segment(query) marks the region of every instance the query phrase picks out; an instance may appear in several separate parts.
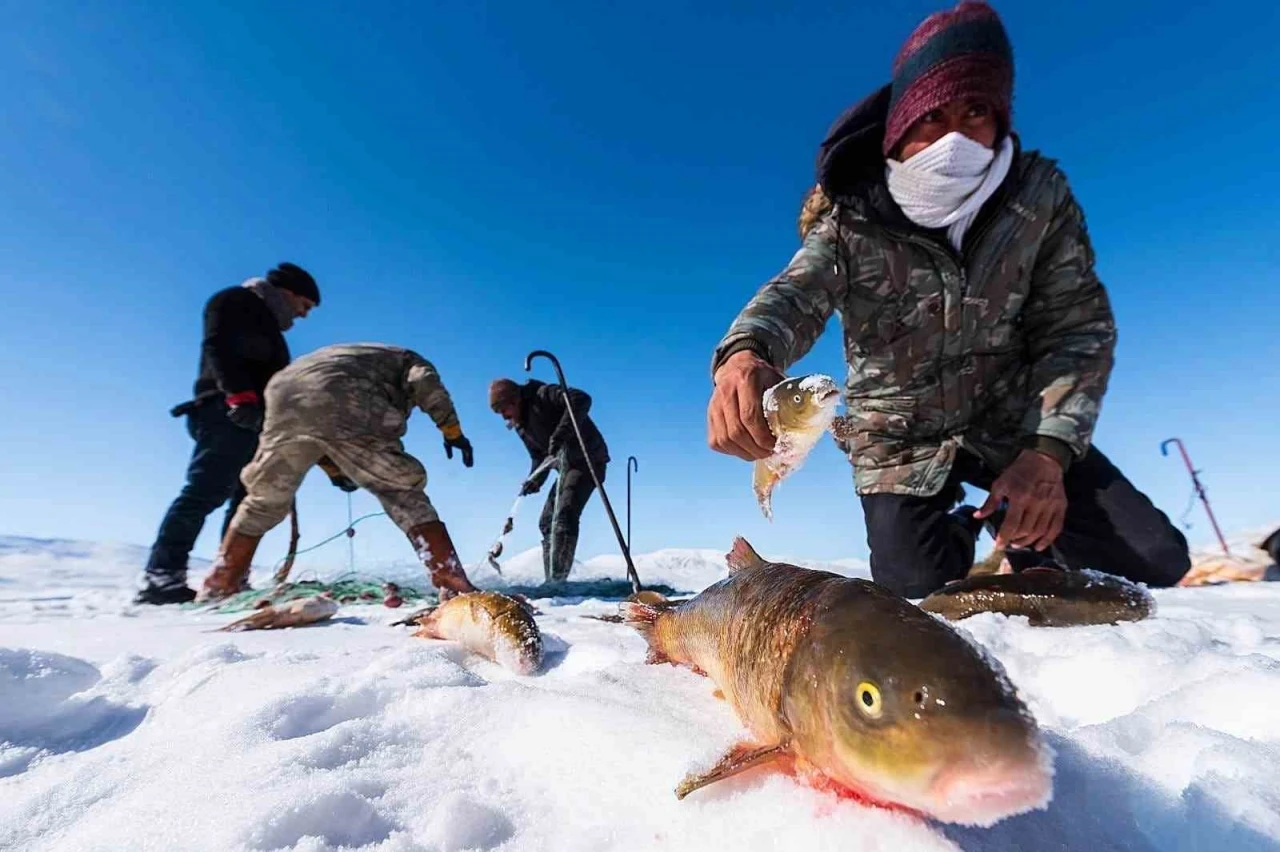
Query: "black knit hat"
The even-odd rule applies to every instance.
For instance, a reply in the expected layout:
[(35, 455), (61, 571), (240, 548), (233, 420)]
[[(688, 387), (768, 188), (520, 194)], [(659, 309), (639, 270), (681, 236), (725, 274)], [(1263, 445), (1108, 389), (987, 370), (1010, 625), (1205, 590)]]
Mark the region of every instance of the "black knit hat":
[(892, 88), (882, 152), (888, 157), (914, 123), (926, 114), (952, 100), (970, 96), (981, 96), (989, 100), (998, 118), (1002, 135), (1009, 131), (1014, 70), (1012, 49), (1006, 32), (997, 13), (987, 3), (964, 0), (953, 9), (933, 14), (920, 24), (904, 44), (894, 62)]
[(292, 263), (284, 262), (268, 272), (266, 278), (267, 282), (274, 286), (311, 300), (317, 307), (320, 303), (320, 292), (314, 279), (307, 271)]

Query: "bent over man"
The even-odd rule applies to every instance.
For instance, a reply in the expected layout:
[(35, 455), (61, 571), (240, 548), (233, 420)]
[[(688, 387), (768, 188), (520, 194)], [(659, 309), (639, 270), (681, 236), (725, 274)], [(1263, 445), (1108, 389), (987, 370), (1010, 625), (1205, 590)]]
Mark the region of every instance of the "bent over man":
[[(545, 578), (551, 581), (564, 581), (571, 571), (578, 543), (581, 515), (596, 487), (587, 467), (588, 459), (603, 483), (610, 458), (605, 440), (589, 414), (592, 398), (583, 391), (570, 387), (567, 402), (560, 386), (531, 380), (522, 384), (503, 378), (490, 383), (489, 405), (520, 438), (531, 458), (530, 478), (525, 481), (520, 493), (527, 496), (539, 491), (550, 475), (550, 468), (542, 465), (550, 458), (558, 472), (558, 481), (546, 501), (539, 522)], [(585, 455), (573, 431), (567, 404), (572, 404), (586, 447)]]
[(247, 493), (235, 514), (201, 594), (204, 600), (228, 597), (240, 588), (261, 538), (285, 518), (308, 469), (318, 464), (342, 490), (367, 489), (379, 499), (388, 515), (409, 538), (443, 599), (475, 589), (465, 574), (447, 530), (424, 491), (427, 475), (422, 463), (406, 452), (402, 442), (413, 407), (426, 411), (441, 432), (449, 459), (457, 448), (466, 467), (473, 466), (472, 446), (463, 434), (452, 400), (434, 366), (419, 354), (403, 348), (377, 344), (346, 344), (324, 347), (294, 362), (275, 376), (266, 388), (266, 418), (257, 453), (240, 476)]

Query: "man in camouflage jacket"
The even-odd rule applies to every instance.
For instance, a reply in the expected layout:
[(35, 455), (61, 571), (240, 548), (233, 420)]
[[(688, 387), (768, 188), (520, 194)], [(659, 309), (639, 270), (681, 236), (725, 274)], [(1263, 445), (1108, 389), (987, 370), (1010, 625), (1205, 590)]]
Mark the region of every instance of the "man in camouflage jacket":
[(377, 497), (390, 517), (409, 538), (443, 598), (475, 589), (465, 575), (447, 530), (424, 491), (427, 475), (422, 463), (406, 452), (402, 442), (413, 407), (426, 411), (441, 431), (449, 458), (457, 448), (466, 467), (473, 465), (472, 447), (463, 434), (452, 400), (434, 366), (419, 354), (403, 348), (377, 344), (348, 344), (324, 347), (294, 362), (274, 376), (266, 388), (266, 417), (256, 455), (240, 475), (247, 494), (236, 511), (202, 592), (202, 599), (222, 598), (239, 590), (261, 537), (285, 518), (307, 471), (318, 464), (329, 476), (334, 485), (348, 492), (363, 487)]
[[(734, 321), (712, 358), (715, 388), (707, 417), (712, 448), (750, 460), (769, 456), (774, 440), (760, 413), (761, 393), (809, 350), (833, 312), (842, 318), (848, 373), (846, 400), (849, 416), (836, 438), (855, 468), (855, 482), (866, 516), (873, 578), (900, 594), (920, 597), (966, 574), (983, 521), (996, 529), (998, 545), (1010, 547), (1011, 561), (1036, 562), (1037, 551), (1070, 567), (1093, 567), (1163, 587), (1175, 583), (1190, 567), (1185, 538), (1090, 442), (1113, 362), (1116, 333), (1109, 300), (1097, 276), (1082, 213), (1055, 162), (1021, 147), (1009, 128), (1013, 57), (996, 13), (983, 3), (965, 2), (922, 23), (899, 53), (894, 80), (840, 117), (818, 155), (818, 183), (801, 214), (803, 245), (782, 274), (765, 284)], [(955, 164), (984, 156), (990, 164), (963, 188), (989, 193), (968, 217), (932, 218), (931, 203), (968, 177)], [(948, 513), (964, 481), (990, 491), (986, 505)], [(935, 194), (913, 192), (917, 178)]]

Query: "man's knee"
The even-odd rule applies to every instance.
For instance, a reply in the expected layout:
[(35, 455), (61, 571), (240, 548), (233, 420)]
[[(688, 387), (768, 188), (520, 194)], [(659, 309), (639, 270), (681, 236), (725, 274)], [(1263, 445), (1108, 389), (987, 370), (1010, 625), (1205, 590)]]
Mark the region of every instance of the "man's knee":
[(952, 580), (964, 577), (972, 565), (975, 538), (943, 510), (933, 505), (928, 499), (876, 493), (862, 497), (871, 557), (871, 571), (873, 580), (896, 594), (910, 598), (923, 598)]
[(227, 527), (228, 531), (254, 537), (263, 536), (284, 520), (288, 516), (292, 503), (292, 495), (283, 500), (251, 493), (241, 501)]
[(1142, 562), (1142, 576), (1136, 578), (1150, 586), (1165, 587), (1176, 585), (1190, 569), (1191, 565), (1189, 550), (1185, 536), (1170, 523), (1166, 522), (1160, 533), (1151, 536), (1134, 548), (1136, 555)]

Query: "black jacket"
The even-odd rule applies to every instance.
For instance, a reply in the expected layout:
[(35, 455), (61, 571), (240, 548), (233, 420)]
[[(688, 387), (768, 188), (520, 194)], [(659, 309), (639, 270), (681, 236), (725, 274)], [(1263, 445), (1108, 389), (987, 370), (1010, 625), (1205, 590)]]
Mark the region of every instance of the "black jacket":
[(271, 376), (290, 363), (290, 353), (277, 319), (263, 299), (246, 287), (232, 287), (216, 293), (207, 303), (204, 312), (204, 331), (201, 352), (199, 376), (195, 382), (194, 391), (197, 399), (250, 391), (262, 393)]
[[(546, 457), (564, 448), (570, 466), (581, 465), (583, 455), (567, 411), (560, 386), (547, 384), (537, 380), (530, 380), (521, 386), (520, 418), (515, 430), (525, 445), (532, 459), (531, 471)], [(581, 390), (569, 388), (569, 396), (591, 461), (598, 472), (610, 460), (607, 446), (603, 437), (588, 414), (592, 401), (591, 397)]]

